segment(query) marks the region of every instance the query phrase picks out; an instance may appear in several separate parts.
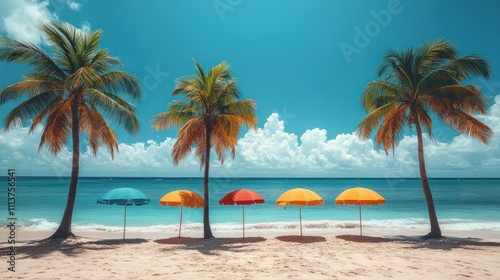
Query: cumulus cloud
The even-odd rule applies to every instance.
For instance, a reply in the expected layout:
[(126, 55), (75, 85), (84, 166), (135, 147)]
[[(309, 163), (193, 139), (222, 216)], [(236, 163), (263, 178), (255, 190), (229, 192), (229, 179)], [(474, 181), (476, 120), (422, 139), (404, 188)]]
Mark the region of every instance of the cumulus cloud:
[[(249, 131), (238, 141), (236, 160), (229, 160), (222, 166), (214, 158), (211, 168), (211, 176), (226, 178), (251, 176), (274, 177), (380, 177), (391, 178), (418, 177), (417, 142), (416, 136), (404, 136), (394, 155), (387, 156), (384, 151), (376, 149), (372, 140), (362, 141), (352, 133), (343, 133), (329, 139), (326, 130), (318, 128), (307, 130), (300, 136), (286, 131), (284, 122), (277, 113), (272, 113), (267, 119), (263, 127)], [(199, 162), (191, 155), (178, 166), (173, 165), (170, 151), (177, 139), (169, 137), (159, 142), (152, 140), (130, 144), (124, 143), (119, 144), (119, 154), (112, 160), (105, 148), (101, 149), (96, 159), (87, 147), (82, 149), (81, 160), (81, 176), (146, 176), (157, 177), (184, 176), (189, 177), (203, 175)], [(500, 167), (500, 118), (500, 96), (497, 96), (488, 116), (480, 118), (494, 130), (495, 134), (489, 145), (482, 144), (475, 140), (459, 135), (448, 142), (433, 142), (424, 137), (427, 170), (430, 177), (495, 177)], [(28, 136), (28, 128), (20, 127), (0, 135), (0, 170), (15, 167), (20, 175), (70, 176), (71, 152), (65, 148), (56, 158), (44, 149), (37, 153), (40, 136), (40, 129)]]
[[(56, 12), (50, 11), (49, 6), (50, 2), (47, 0), (2, 0), (2, 8), (0, 11), (0, 29), (7, 33), (7, 36), (14, 39), (27, 41), (37, 45), (44, 43), (44, 36), (38, 27), (41, 22), (58, 21), (58, 16)], [(59, 0), (53, 3), (61, 5), (62, 4), (69, 6), (68, 7), (73, 10), (79, 10), (81, 6), (80, 4), (73, 0)], [(82, 29), (85, 30), (85, 22)]]
[(39, 22), (46, 22), (56, 20), (57, 16), (48, 10), (49, 1), (39, 1), (17, 0), (6, 0), (2, 5), (2, 9), (0, 12), (0, 16), (2, 20), (2, 29), (6, 32), (8, 36), (15, 39), (28, 41), (38, 45), (42, 44), (43, 38), (42, 34), (38, 28)]
[(66, 0), (66, 3), (71, 10), (75, 10), (77, 11), (81, 8), (81, 4), (78, 3), (72, 0)]
[(85, 33), (87, 33), (91, 32), (91, 28), (90, 23), (85, 21), (86, 22), (83, 22), (81, 27), (82, 28), (78, 29)]

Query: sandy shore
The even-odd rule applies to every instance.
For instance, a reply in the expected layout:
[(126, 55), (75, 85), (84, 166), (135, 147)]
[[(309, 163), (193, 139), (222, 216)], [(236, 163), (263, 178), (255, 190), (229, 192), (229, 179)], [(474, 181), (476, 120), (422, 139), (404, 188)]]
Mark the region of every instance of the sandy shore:
[[(500, 279), (500, 240), (463, 237), (449, 237), (443, 240), (422, 241), (416, 237), (406, 236), (370, 236), (344, 235), (304, 236), (284, 235), (271, 237), (219, 238), (205, 240), (193, 237), (156, 238), (163, 233), (150, 233), (142, 238), (137, 238), (138, 233), (131, 233), (130, 239), (122, 240), (118, 232), (109, 240), (109, 234), (98, 233), (81, 233), (85, 236), (60, 242), (49, 242), (17, 241), (15, 272), (9, 272), (6, 260), (9, 249), (5, 241), (1, 245), (2, 280), (6, 275), (13, 279), (232, 279), (381, 279), (385, 278), (406, 279)], [(21, 236), (35, 239), (48, 236), (49, 232), (23, 232)], [(3, 230), (2, 236), (8, 233)]]

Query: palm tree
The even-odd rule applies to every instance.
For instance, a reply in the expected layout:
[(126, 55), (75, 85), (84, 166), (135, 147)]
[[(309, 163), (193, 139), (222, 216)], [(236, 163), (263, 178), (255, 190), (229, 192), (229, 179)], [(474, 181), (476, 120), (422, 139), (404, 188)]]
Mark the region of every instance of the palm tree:
[(68, 142), (68, 135), (71, 135), (72, 145), (72, 168), (66, 207), (59, 227), (50, 238), (66, 238), (73, 235), (71, 231), (72, 216), (76, 197), (79, 169), (80, 143), (80, 134), (84, 134), (95, 157), (102, 144), (109, 149), (112, 158), (118, 147), (116, 134), (108, 124), (101, 112), (105, 113), (106, 117), (119, 123), (129, 134), (138, 134), (139, 122), (135, 115), (135, 107), (117, 94), (122, 93), (139, 101), (141, 94), (140, 85), (136, 77), (118, 69), (122, 64), (117, 58), (110, 56), (107, 50), (99, 48), (102, 31), (84, 32), (67, 23), (43, 23), (40, 27), (48, 40), (53, 53), (50, 57), (44, 50), (28, 42), (14, 40), (0, 36), (0, 60), (13, 61), (26, 64), (33, 71), (24, 75), (22, 81), (8, 86), (0, 91), (0, 105), (10, 101), (14, 101), (24, 97), (26, 99), (12, 110), (5, 119), (5, 128), (6, 132), (20, 121), (31, 121), (30, 134), (37, 127), (43, 124), (39, 150), (45, 145), (51, 153), (57, 155)]
[(196, 74), (179, 78), (176, 86), (172, 93), (174, 95), (182, 94), (187, 101), (175, 100), (168, 104), (167, 112), (154, 115), (151, 121), (151, 125), (154, 130), (161, 130), (176, 126), (182, 126), (178, 132), (178, 139), (173, 147), (172, 154), (174, 165), (178, 165), (180, 161), (190, 154), (192, 147), (196, 146), (195, 153), (204, 169), (204, 238), (213, 238), (209, 220), (209, 172), (211, 147), (213, 147), (221, 163), (223, 165), (226, 151), (230, 149), (233, 159), (235, 155), (235, 148), (241, 125), (246, 125), (255, 129), (257, 124), (257, 119), (255, 115), (256, 105), (252, 99), (241, 100), (235, 80), (231, 76), (228, 63), (223, 62), (213, 68), (207, 74), (195, 60)]
[(487, 114), (488, 100), (475, 85), (464, 85), (460, 83), (471, 77), (476, 76), (489, 78), (491, 69), (487, 61), (479, 56), (473, 55), (457, 58), (457, 51), (451, 42), (442, 40), (426, 43), (415, 49), (411, 48), (404, 51), (390, 50), (384, 58), (378, 73), (380, 79), (367, 83), (361, 97), (361, 101), (366, 111), (367, 115), (358, 126), (356, 131), (358, 136), (368, 140), (372, 130), (379, 127), (374, 139), (378, 146), (382, 145), (387, 153), (389, 149), (395, 149), (403, 133), (404, 127), (415, 128), (418, 142), (418, 156), (421, 181), (424, 194), (427, 204), (431, 227), (430, 231), (424, 238), (441, 238), (441, 233), (427, 176), (424, 157), (422, 130), (424, 128), (431, 140), (435, 141), (432, 131), (433, 121), (433, 115), (443, 122), (450, 125), (456, 131), (485, 143), (492, 137), (493, 132), (488, 126), (476, 119), (474, 115), (479, 114), (483, 115)]

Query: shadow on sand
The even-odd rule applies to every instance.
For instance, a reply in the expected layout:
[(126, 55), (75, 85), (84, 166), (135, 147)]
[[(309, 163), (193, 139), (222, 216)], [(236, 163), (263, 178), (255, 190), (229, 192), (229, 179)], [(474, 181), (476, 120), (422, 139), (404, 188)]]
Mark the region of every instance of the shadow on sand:
[(257, 237), (235, 238), (212, 238), (206, 239), (200, 238), (180, 237), (171, 237), (173, 238), (158, 239), (153, 241), (160, 244), (207, 244), (218, 245), (232, 244), (243, 243), (241, 244), (248, 243), (254, 243), (266, 241), (266, 239), (262, 237)]
[(336, 238), (352, 242), (371, 243), (397, 242), (401, 243), (405, 243), (409, 245), (413, 248), (425, 248), (443, 250), (449, 250), (457, 248), (462, 248), (474, 250), (483, 247), (500, 247), (500, 243), (498, 242), (486, 241), (479, 238), (471, 238), (445, 237), (437, 239), (423, 239), (422, 237), (414, 236), (406, 236), (382, 237), (363, 236), (351, 235), (338, 235)]
[(349, 235), (337, 235), (336, 238), (341, 239), (347, 241), (365, 243), (376, 243), (389, 242), (400, 241), (403, 239), (397, 238), (393, 238), (375, 237), (369, 236)]
[[(146, 239), (103, 239), (95, 240), (77, 236), (66, 239), (57, 239), (49, 240), (47, 239), (39, 241), (32, 241), (25, 243), (16, 243), (16, 254), (20, 259), (25, 258), (41, 258), (54, 252), (60, 252), (67, 256), (75, 256), (85, 250), (95, 250), (97, 251), (113, 249), (124, 244), (138, 244), (148, 242)], [(5, 255), (9, 252), (9, 247), (2, 247), (0, 250), (0, 255)]]
[[(249, 248), (250, 244), (267, 241), (262, 237), (233, 238), (213, 238), (205, 239), (201, 238), (177, 237), (171, 237), (173, 238), (159, 239), (153, 241), (159, 244), (163, 244), (178, 245), (182, 247), (182, 249), (199, 251), (201, 253), (207, 255), (218, 255), (217, 251), (230, 251), (239, 252), (252, 251), (253, 249)], [(165, 247), (164, 250), (166, 252), (170, 252), (172, 247)]]
[(323, 237), (319, 236), (302, 236), (292, 235), (288, 236), (279, 236), (275, 239), (286, 242), (303, 243), (311, 243), (320, 242), (324, 242), (327, 240)]

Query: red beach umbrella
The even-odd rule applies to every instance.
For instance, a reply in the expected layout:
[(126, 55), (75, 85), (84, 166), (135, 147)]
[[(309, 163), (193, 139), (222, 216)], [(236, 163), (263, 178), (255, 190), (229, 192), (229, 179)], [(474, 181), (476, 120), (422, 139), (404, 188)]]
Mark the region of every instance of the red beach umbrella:
[(228, 193), (219, 200), (219, 205), (232, 205), (236, 204), (238, 205), (242, 205), (242, 209), (243, 213), (242, 212), (243, 222), (243, 238), (245, 238), (244, 215), (244, 206), (247, 205), (264, 203), (265, 202), (264, 198), (257, 193), (253, 191), (246, 189), (240, 189)]

